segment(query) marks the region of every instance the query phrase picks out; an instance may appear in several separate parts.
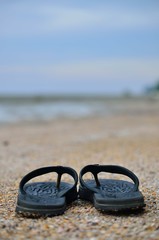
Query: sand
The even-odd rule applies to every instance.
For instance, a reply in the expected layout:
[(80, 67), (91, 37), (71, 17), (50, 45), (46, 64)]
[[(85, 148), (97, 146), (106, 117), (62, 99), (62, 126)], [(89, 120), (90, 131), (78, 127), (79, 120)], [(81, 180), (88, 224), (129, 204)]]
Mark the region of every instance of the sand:
[[(87, 239), (147, 239), (158, 239), (159, 235), (159, 156), (159, 111), (152, 112), (148, 111), (143, 113), (129, 113), (119, 114), (112, 116), (95, 117), (79, 119), (58, 119), (50, 122), (22, 123), (3, 126), (0, 127), (0, 239)], [(108, 164), (115, 164), (124, 166), (130, 169), (139, 177), (140, 183), (140, 189), (143, 193), (145, 197), (146, 207), (144, 211), (127, 213), (103, 213), (99, 212), (93, 207), (91, 203), (79, 200), (75, 201), (66, 211), (64, 215), (58, 216), (51, 218), (41, 218), (37, 219), (25, 218), (15, 215), (15, 209), (19, 182), (24, 175), (30, 171), (43, 166), (58, 165), (71, 166), (79, 173), (80, 169), (86, 165), (91, 163)], [(51, 178), (51, 175), (47, 176), (46, 179)]]

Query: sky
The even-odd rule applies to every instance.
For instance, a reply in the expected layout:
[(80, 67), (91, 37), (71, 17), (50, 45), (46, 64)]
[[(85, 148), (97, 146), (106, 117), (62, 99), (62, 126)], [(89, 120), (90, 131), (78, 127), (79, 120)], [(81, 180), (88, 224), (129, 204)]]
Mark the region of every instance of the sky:
[(114, 0), (110, 1), (104, 0), (82, 0), (78, 1), (72, 0), (62, 1), (46, 0), (27, 0), (23, 1), (1, 0), (0, 3), (0, 94), (63, 94), (71, 93), (75, 94), (82, 93), (90, 94), (94, 93), (101, 94), (118, 94), (129, 91), (135, 93), (141, 93), (145, 87), (150, 86), (159, 78), (159, 0), (136, 0), (132, 1)]

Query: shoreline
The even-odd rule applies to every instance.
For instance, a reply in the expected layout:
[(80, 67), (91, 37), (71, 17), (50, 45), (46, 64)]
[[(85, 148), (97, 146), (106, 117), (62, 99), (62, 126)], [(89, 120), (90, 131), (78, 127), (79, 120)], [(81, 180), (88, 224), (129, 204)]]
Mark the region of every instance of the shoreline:
[(0, 101), (0, 124), (21, 122), (49, 122), (55, 119), (61, 120), (62, 119), (76, 119), (102, 117), (115, 117), (119, 115), (145, 115), (152, 114), (154, 115), (159, 114), (159, 101), (155, 100), (151, 100), (148, 98), (126, 98), (122, 97), (118, 98), (89, 98), (91, 97), (85, 98), (65, 98), (65, 97), (52, 100), (48, 98), (39, 100), (34, 99), (30, 98), (11, 98), (4, 98), (4, 101)]

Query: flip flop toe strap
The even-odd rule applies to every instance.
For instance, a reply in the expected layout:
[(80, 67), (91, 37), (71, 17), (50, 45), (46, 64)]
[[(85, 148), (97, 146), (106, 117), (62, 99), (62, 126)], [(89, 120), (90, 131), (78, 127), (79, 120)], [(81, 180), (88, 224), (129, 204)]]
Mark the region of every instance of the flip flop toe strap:
[[(83, 168), (80, 173), (79, 178), (81, 186), (86, 188), (94, 192), (98, 193), (100, 188), (100, 182), (98, 178), (98, 173), (103, 172), (113, 173), (125, 175), (131, 179), (134, 183), (134, 185), (132, 189), (132, 191), (137, 191), (139, 186), (139, 181), (136, 175), (128, 169), (120, 166), (114, 165), (101, 165), (95, 164), (97, 165), (88, 165)], [(95, 179), (96, 185), (96, 187), (92, 187), (83, 180), (83, 175), (88, 172), (91, 172), (93, 175)]]
[(24, 186), (27, 182), (33, 178), (34, 178), (38, 176), (46, 174), (52, 172), (56, 172), (58, 174), (56, 186), (59, 190), (60, 189), (61, 177), (61, 176), (66, 173), (72, 176), (74, 180), (74, 184), (67, 192), (71, 191), (76, 188), (78, 181), (78, 176), (75, 170), (69, 167), (57, 166), (49, 166), (51, 167), (46, 167), (37, 169), (29, 173), (23, 177), (21, 181), (19, 187), (19, 191), (20, 189), (21, 194), (25, 195), (26, 193), (24, 187)]

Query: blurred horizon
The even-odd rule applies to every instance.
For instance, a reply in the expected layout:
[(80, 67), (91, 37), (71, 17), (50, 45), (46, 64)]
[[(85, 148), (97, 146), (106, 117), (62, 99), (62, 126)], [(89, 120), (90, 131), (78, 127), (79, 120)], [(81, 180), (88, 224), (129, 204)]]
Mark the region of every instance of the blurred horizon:
[(152, 86), (159, 76), (159, 1), (153, 0), (138, 1), (134, 0), (133, 2), (121, 0), (105, 1), (84, 1), (76, 2), (72, 0), (58, 2), (49, 0), (44, 1), (40, 0), (30, 1), (8, 1), (0, 1), (0, 95), (98, 95), (120, 95), (124, 93), (130, 93), (136, 95), (142, 94), (145, 88)]

